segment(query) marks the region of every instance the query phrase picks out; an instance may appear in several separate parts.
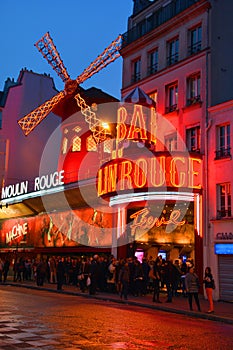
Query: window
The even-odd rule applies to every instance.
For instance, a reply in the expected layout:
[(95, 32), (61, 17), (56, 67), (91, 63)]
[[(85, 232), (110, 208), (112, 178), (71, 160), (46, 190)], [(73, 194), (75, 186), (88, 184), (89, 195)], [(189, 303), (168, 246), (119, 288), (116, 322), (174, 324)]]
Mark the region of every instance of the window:
[(158, 68), (158, 49), (157, 49), (153, 51), (148, 54), (148, 75), (152, 75), (153, 74), (156, 72), (157, 72)]
[(81, 150), (81, 138), (77, 136), (73, 139), (72, 146), (72, 152), (82, 151)]
[(190, 55), (194, 54), (200, 51), (201, 50), (202, 40), (202, 28), (203, 27), (199, 26), (195, 28), (190, 30), (189, 33), (189, 42), (190, 44), (188, 50)]
[(188, 150), (188, 151), (195, 152), (200, 152), (200, 126), (195, 126), (197, 127), (193, 127), (186, 130), (186, 142)]
[(68, 139), (66, 135), (68, 134), (68, 130), (66, 127), (64, 130), (64, 134), (62, 142), (61, 152), (62, 154), (66, 154), (68, 150)]
[(165, 136), (165, 148), (169, 151), (173, 151), (177, 150), (177, 134), (175, 134), (177, 133)]
[[(79, 136), (75, 136), (72, 141), (72, 152), (76, 152), (81, 151), (81, 138)], [(81, 127), (77, 126), (73, 129), (75, 133), (79, 133), (81, 131)]]
[(140, 80), (141, 78), (141, 59), (139, 59), (133, 62), (133, 68), (132, 66), (133, 71), (132, 76), (132, 82), (136, 82)]
[(201, 101), (200, 96), (200, 73), (198, 73), (187, 78), (187, 106), (197, 103)]
[(217, 187), (217, 203), (218, 207), (217, 214), (217, 218), (231, 217), (231, 184), (229, 183), (225, 183), (221, 184), (218, 184)]
[(107, 139), (106, 141), (105, 139), (104, 146), (104, 152), (106, 153), (110, 153), (110, 155), (113, 149), (113, 140), (111, 139)]
[(154, 18), (153, 14), (149, 14), (146, 18), (146, 20), (147, 32), (151, 31), (153, 28), (154, 24), (153, 21), (154, 23), (153, 18)]
[(86, 143), (87, 152), (88, 151), (93, 151), (91, 152), (97, 151), (97, 146), (94, 138), (91, 134), (88, 138), (87, 136)]
[(168, 42), (167, 45), (167, 64), (168, 66), (173, 64), (177, 62), (178, 62), (179, 56), (179, 39), (177, 38), (173, 40)]
[(147, 22), (146, 20), (142, 20), (142, 21), (138, 23), (137, 27), (138, 35), (140, 36), (144, 36), (142, 35), (146, 34), (147, 30)]
[(178, 84), (176, 83), (169, 85), (166, 88), (166, 103), (167, 107), (165, 108), (165, 112), (168, 113), (177, 110), (178, 98)]
[(230, 151), (230, 124), (225, 124), (227, 125), (222, 125), (217, 127), (216, 132), (217, 140), (216, 145), (217, 143), (216, 155), (216, 159), (224, 158), (229, 157), (231, 156)]

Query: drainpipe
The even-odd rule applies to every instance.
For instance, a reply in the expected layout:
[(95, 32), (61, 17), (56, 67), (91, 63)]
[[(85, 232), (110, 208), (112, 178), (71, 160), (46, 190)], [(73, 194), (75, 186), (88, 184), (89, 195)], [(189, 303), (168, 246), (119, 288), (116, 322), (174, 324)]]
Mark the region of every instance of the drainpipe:
[(205, 146), (204, 144), (205, 150), (205, 173), (204, 177), (205, 181), (205, 199), (204, 197), (205, 203), (204, 218), (205, 222), (204, 225), (205, 229), (205, 233), (203, 243), (203, 258), (204, 266), (209, 266), (209, 253), (207, 250), (210, 241), (209, 236), (209, 200), (208, 202), (209, 197), (209, 193), (208, 170), (208, 161), (209, 157), (208, 152), (208, 132), (211, 126), (211, 120), (209, 120), (209, 114), (208, 110), (209, 104), (209, 53), (210, 55), (209, 46), (209, 8), (207, 11), (207, 41), (206, 64), (206, 82), (205, 87), (206, 91), (205, 110), (206, 115), (205, 116)]

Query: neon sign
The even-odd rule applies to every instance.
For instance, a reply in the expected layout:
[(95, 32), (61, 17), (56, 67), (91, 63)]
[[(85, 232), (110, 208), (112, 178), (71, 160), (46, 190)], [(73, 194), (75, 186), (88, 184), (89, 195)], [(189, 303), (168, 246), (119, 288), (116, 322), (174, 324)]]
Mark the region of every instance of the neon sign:
[[(155, 134), (156, 132), (156, 118), (155, 109), (153, 108), (150, 109), (151, 114), (150, 118), (151, 120), (149, 128), (146, 125), (146, 123), (143, 112), (143, 106), (135, 104), (133, 110), (131, 122), (128, 129), (126, 122), (128, 115), (127, 111), (125, 107), (121, 107), (118, 109), (117, 122), (117, 140), (122, 140), (124, 139), (133, 140), (139, 137), (142, 140), (147, 140), (151, 142), (156, 142)], [(149, 132), (149, 135), (147, 135), (147, 128)]]
[(130, 227), (132, 229), (131, 234), (132, 235), (136, 234), (136, 229), (138, 228), (144, 230), (150, 230), (153, 226), (159, 227), (163, 225), (173, 224), (177, 226), (181, 226), (185, 224), (185, 220), (181, 221), (178, 221), (178, 220), (180, 216), (180, 210), (174, 210), (172, 211), (168, 220), (167, 221), (165, 217), (157, 218), (159, 217), (153, 217), (152, 215), (148, 216), (149, 212), (149, 208), (145, 208), (143, 209), (138, 211), (131, 215), (130, 218), (134, 218), (133, 223)]
[[(62, 185), (64, 185), (64, 170), (59, 171), (61, 172), (56, 171), (53, 173), (48, 175), (43, 175), (34, 179), (34, 191), (38, 191), (45, 190)], [(28, 193), (29, 189), (29, 183), (28, 181), (24, 181), (24, 182), (13, 184), (2, 188), (1, 199), (5, 199), (10, 198)]]
[(201, 189), (201, 161), (199, 158), (187, 157), (173, 157), (164, 155), (164, 156), (145, 158), (140, 158), (133, 160), (135, 161), (121, 159), (110, 162), (98, 170), (98, 196), (100, 196), (118, 191), (122, 191), (134, 188), (139, 189), (145, 187), (154, 188), (165, 187), (163, 186), (179, 188), (184, 187), (195, 189)]
[(27, 223), (25, 223), (22, 225), (18, 224), (13, 226), (11, 232), (10, 230), (7, 234), (6, 232), (6, 243), (12, 242), (11, 241), (23, 236), (27, 235), (28, 231), (28, 227)]

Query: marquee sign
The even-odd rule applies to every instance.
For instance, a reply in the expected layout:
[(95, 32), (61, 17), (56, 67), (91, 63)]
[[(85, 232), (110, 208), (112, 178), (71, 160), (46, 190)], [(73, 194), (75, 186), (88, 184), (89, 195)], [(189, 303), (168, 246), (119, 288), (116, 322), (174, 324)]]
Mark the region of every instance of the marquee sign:
[(109, 194), (115, 192), (127, 190), (132, 188), (137, 189), (148, 187), (149, 188), (170, 187), (179, 188), (184, 187), (192, 189), (201, 189), (201, 159), (197, 158), (181, 156), (175, 157), (164, 155), (158, 157), (142, 158), (137, 158), (133, 160), (127, 160), (123, 159), (109, 162), (98, 171), (98, 196)]
[[(45, 190), (59, 186), (64, 185), (64, 170), (59, 171), (61, 172), (54, 172), (54, 173), (41, 176), (34, 179), (34, 184), (33, 189), (35, 192), (38, 191)], [(13, 184), (2, 188), (2, 190), (1, 199), (5, 199), (15, 197), (20, 195), (27, 194), (29, 191), (29, 183), (28, 181), (24, 181), (24, 182)]]

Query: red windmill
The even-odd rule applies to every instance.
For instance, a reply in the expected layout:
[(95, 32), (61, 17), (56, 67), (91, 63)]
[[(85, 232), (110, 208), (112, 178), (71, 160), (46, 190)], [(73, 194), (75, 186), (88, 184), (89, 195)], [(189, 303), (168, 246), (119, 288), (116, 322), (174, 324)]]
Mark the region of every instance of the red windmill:
[(31, 112), (19, 120), (18, 123), (26, 136), (51, 112), (55, 110), (55, 108), (67, 98), (74, 97), (84, 116), (86, 121), (89, 125), (89, 129), (92, 131), (96, 144), (106, 139), (106, 131), (100, 120), (96, 116), (79, 92), (81, 91), (79, 85), (113, 61), (120, 56), (119, 50), (121, 49), (122, 36), (120, 34), (88, 67), (74, 80), (71, 79), (48, 31), (35, 45), (65, 84), (64, 90), (60, 92)]

